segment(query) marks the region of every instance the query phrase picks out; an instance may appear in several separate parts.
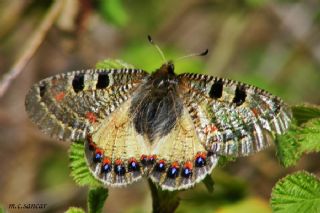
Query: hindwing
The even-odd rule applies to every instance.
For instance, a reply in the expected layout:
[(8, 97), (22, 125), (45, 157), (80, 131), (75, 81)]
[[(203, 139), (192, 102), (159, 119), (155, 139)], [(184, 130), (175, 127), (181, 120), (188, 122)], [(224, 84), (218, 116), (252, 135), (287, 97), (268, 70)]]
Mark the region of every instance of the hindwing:
[[(135, 129), (131, 118), (129, 109), (131, 104), (131, 98), (130, 98), (116, 109), (102, 122), (93, 126), (93, 129), (88, 136), (86, 142), (86, 158), (90, 169), (94, 176), (104, 183), (105, 185), (112, 186), (123, 186), (138, 180), (142, 177), (142, 175), (147, 173), (147, 156), (150, 156), (150, 145), (143, 136), (138, 134)], [(142, 158), (146, 155), (146, 159)]]
[(151, 154), (157, 158), (153, 166), (150, 171), (150, 175), (152, 180), (160, 185), (162, 189), (171, 190), (178, 190), (192, 187), (196, 183), (204, 179), (206, 175), (210, 174), (212, 170), (216, 165), (219, 157), (214, 153), (208, 152), (202, 144), (197, 135), (191, 118), (186, 108), (184, 108), (175, 125), (169, 134), (163, 137), (158, 138), (152, 142)]

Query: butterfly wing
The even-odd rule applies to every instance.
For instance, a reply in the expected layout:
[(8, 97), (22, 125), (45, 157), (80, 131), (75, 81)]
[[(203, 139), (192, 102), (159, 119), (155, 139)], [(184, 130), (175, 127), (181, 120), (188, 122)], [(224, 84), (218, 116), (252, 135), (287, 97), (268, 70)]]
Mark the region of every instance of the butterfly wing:
[(136, 134), (131, 119), (129, 117), (129, 107), (131, 103), (131, 96), (148, 74), (140, 69), (122, 69), (96, 70), (77, 71), (54, 76), (43, 80), (33, 86), (27, 95), (26, 100), (26, 108), (30, 117), (39, 127), (43, 131), (50, 136), (65, 140), (85, 140), (85, 154), (90, 170), (95, 177), (107, 185), (116, 186), (122, 186), (133, 182), (139, 179), (144, 172), (143, 168), (140, 164), (140, 157), (149, 154), (149, 150), (148, 145), (142, 137)]
[(245, 156), (263, 149), (268, 146), (273, 139), (272, 133), (282, 134), (288, 129), (292, 117), (290, 109), (283, 102), (280, 98), (276, 97), (261, 89), (235, 81), (197, 74), (182, 74), (178, 76), (181, 82), (179, 83), (183, 101), (191, 116), (199, 138), (208, 151), (224, 155)]
[(169, 191), (184, 189), (192, 187), (196, 183), (202, 180), (206, 175), (211, 173), (217, 162), (218, 158), (217, 156), (211, 153), (207, 152), (198, 137), (195, 130), (190, 116), (186, 108), (184, 108), (181, 115), (178, 118), (174, 127), (169, 134), (163, 137), (156, 138), (152, 143), (151, 151), (152, 156), (155, 156), (156, 161), (150, 171), (150, 176), (153, 181), (159, 184), (162, 189), (171, 190)]
[(146, 159), (142, 156), (150, 156), (150, 146), (147, 140), (143, 136), (138, 134), (135, 129), (130, 114), (131, 98), (130, 98), (107, 117), (104, 121), (99, 124), (94, 126), (94, 130), (92, 131), (87, 139), (86, 148), (86, 156), (89, 167), (94, 176), (108, 186), (124, 186), (140, 179), (147, 171)]
[(32, 121), (45, 133), (52, 137), (64, 140), (75, 140), (84, 139), (92, 127), (92, 123), (98, 123), (103, 120), (122, 103), (128, 98), (147, 74), (147, 73), (141, 70), (131, 69), (112, 69), (108, 70), (87, 70), (71, 72), (64, 74), (60, 74), (43, 80), (33, 86), (27, 95), (25, 103), (27, 112)]

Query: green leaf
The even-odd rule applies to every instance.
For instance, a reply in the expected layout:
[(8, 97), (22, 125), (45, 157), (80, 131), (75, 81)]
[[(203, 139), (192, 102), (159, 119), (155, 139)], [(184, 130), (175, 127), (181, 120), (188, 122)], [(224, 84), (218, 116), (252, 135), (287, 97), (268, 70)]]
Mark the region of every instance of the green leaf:
[(219, 156), (218, 165), (218, 167), (225, 167), (223, 166), (227, 165), (227, 163), (235, 161), (237, 158), (233, 156)]
[(289, 175), (284, 178), (278, 182), (275, 186), (272, 191), (271, 200), (271, 204), (272, 208), (275, 213), (287, 213), (314, 212), (320, 212), (320, 180), (315, 176), (309, 173), (305, 172), (297, 172), (297, 173)]
[(300, 158), (304, 153), (315, 152), (320, 152), (320, 108), (317, 106), (304, 104), (292, 107), (293, 115), (295, 120), (292, 124), (289, 130), (286, 134), (277, 136), (275, 143), (277, 147), (277, 155), (279, 160), (282, 165), (286, 167), (294, 165)]
[(288, 167), (294, 165), (298, 161), (300, 157), (300, 153), (298, 152), (299, 148), (299, 145), (297, 140), (298, 128), (300, 128), (294, 125), (296, 124), (292, 124), (291, 127), (287, 133), (283, 135), (277, 135), (275, 142), (276, 148), (277, 146), (276, 153), (277, 157), (282, 165), (286, 167)]
[(292, 109), (293, 115), (299, 125), (308, 121), (311, 119), (315, 118), (320, 117), (320, 107), (315, 105), (307, 104), (302, 104), (300, 105), (292, 106)]
[(101, 187), (98, 188), (90, 189), (88, 196), (88, 212), (91, 213), (98, 213), (102, 212), (105, 200), (107, 199), (108, 193), (108, 189)]
[(93, 176), (89, 170), (84, 154), (84, 146), (83, 142), (77, 141), (78, 142), (73, 142), (70, 147), (70, 152), (69, 154), (71, 171), (71, 175), (76, 183), (81, 186), (83, 186), (87, 185), (93, 187), (101, 186), (102, 184)]
[(83, 209), (75, 207), (71, 207), (66, 211), (64, 212), (67, 213), (85, 213), (85, 211)]
[(96, 68), (99, 69), (111, 69), (128, 68), (134, 68), (134, 66), (123, 61), (119, 59), (106, 59), (102, 61), (101, 61), (96, 64)]
[(119, 0), (102, 0), (100, 1), (99, 2), (99, 11), (103, 18), (107, 21), (117, 26), (124, 26), (126, 25), (128, 21), (128, 17), (126, 12), (121, 1)]
[(3, 208), (0, 204), (0, 213), (3, 213), (7, 212), (4, 207)]
[(300, 146), (300, 148), (299, 152), (302, 153), (315, 152), (319, 152), (320, 150), (320, 118), (316, 118), (318, 119), (312, 119), (306, 123), (302, 125), (302, 127), (299, 132), (298, 138)]
[(320, 118), (312, 119), (300, 126), (300, 127), (293, 124), (291, 128), (287, 133), (283, 135), (277, 136), (275, 143), (277, 147), (277, 155), (279, 160), (282, 165), (286, 167), (294, 165), (300, 158), (304, 153), (315, 152), (320, 152)]

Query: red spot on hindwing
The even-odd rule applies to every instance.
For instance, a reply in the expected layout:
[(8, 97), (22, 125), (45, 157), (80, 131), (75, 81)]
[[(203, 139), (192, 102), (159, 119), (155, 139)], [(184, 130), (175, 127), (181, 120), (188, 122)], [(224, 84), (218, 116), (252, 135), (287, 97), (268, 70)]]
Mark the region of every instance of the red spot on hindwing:
[(127, 161), (130, 163), (134, 162), (137, 163), (137, 160), (133, 157), (132, 157)]
[(190, 169), (188, 170), (192, 170), (193, 166), (192, 162), (191, 161), (187, 161), (186, 163), (185, 161), (184, 167)]
[(99, 148), (96, 148), (95, 153), (98, 154), (102, 155), (103, 154), (103, 150)]
[(122, 164), (122, 160), (120, 159), (116, 159), (115, 162), (116, 165), (121, 165)]
[(160, 163), (165, 164), (166, 163), (164, 159), (162, 159), (157, 162)]
[(179, 168), (179, 163), (177, 161), (173, 161), (175, 162), (172, 162), (171, 166), (175, 168)]
[(109, 164), (110, 165), (111, 164), (111, 160), (110, 159), (105, 157), (103, 160), (104, 165), (105, 164)]
[(143, 154), (142, 153), (140, 160), (142, 161), (146, 161), (147, 159), (147, 155)]
[(153, 161), (157, 159), (157, 156), (155, 155), (150, 155), (147, 157), (149, 161)]
[(196, 159), (200, 157), (204, 159), (206, 159), (207, 155), (205, 152), (198, 152), (196, 155), (195, 159), (196, 157)]

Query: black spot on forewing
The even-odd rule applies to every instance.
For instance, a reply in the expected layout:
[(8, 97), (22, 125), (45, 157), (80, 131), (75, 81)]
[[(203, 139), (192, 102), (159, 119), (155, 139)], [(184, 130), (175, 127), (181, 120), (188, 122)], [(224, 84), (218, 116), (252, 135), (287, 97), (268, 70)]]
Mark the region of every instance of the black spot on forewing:
[(75, 75), (73, 80), (72, 83), (73, 88), (76, 93), (77, 93), (83, 90), (84, 88), (84, 75), (82, 72), (81, 74), (77, 74)]
[(46, 85), (45, 84), (41, 84), (40, 86), (39, 84), (39, 89), (40, 97), (42, 98), (43, 97), (46, 90)]
[(96, 89), (103, 89), (107, 87), (108, 87), (109, 83), (109, 78), (108, 73), (100, 73), (98, 76), (98, 80), (96, 85)]
[(275, 114), (278, 114), (281, 108), (281, 101), (276, 97), (275, 97), (272, 99), (274, 104), (273, 107), (273, 111), (274, 109)]
[(217, 99), (221, 97), (222, 96), (223, 88), (223, 83), (222, 79), (218, 79), (220, 80), (215, 80), (214, 84), (211, 87), (211, 88), (209, 92), (209, 96), (214, 99)]
[(233, 99), (233, 103), (237, 104), (235, 105), (238, 106), (239, 106), (244, 103), (245, 100), (247, 95), (246, 94), (246, 90), (244, 86), (239, 85), (236, 87), (235, 94), (235, 95)]

